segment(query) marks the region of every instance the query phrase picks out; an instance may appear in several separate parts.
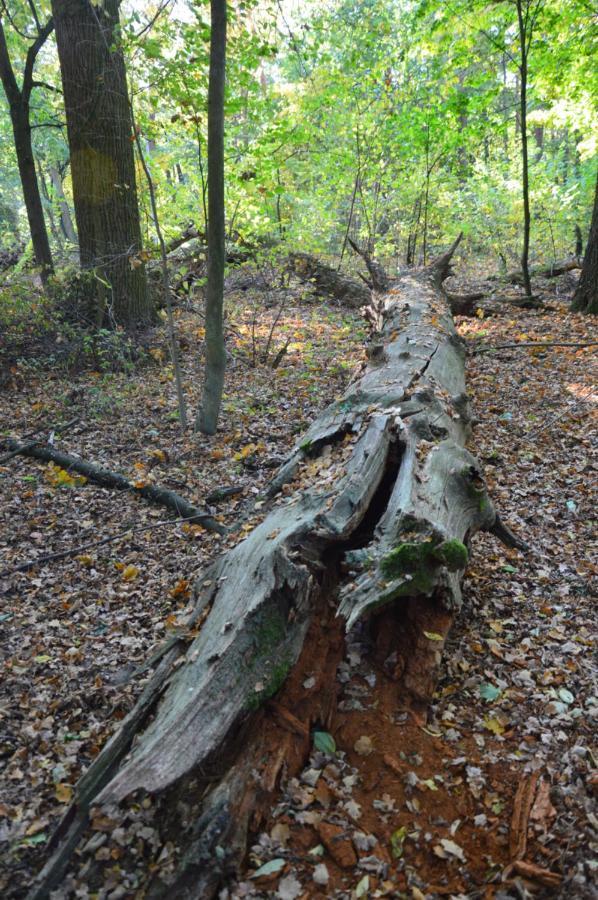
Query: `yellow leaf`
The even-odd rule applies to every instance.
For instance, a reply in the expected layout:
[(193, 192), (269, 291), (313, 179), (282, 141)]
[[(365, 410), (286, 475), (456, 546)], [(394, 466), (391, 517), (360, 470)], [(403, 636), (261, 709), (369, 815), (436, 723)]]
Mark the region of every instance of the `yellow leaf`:
[(424, 636), (428, 639), (434, 641), (442, 641), (444, 640), (443, 636), (437, 633), (433, 632), (424, 631)]
[(66, 783), (58, 783), (55, 787), (55, 795), (57, 800), (61, 803), (69, 803), (72, 798), (73, 790), (72, 786)]
[(494, 717), (488, 717), (484, 719), (484, 727), (488, 730), (497, 735), (501, 735), (505, 732), (505, 727), (499, 719)]
[(256, 451), (257, 447), (254, 443), (250, 443), (244, 447), (237, 453), (233, 456), (235, 460), (242, 460), (246, 459), (250, 456)]
[(91, 556), (85, 554), (77, 556), (77, 560), (85, 567), (89, 567), (93, 564), (93, 560)]
[(484, 311), (480, 308), (479, 307), (476, 311), (476, 315), (479, 319), (483, 319), (484, 317)]
[(172, 597), (175, 598), (181, 596), (188, 596), (190, 592), (189, 585), (189, 581), (185, 579), (180, 579), (170, 592)]
[(129, 581), (135, 579), (139, 574), (139, 569), (135, 566), (129, 563), (122, 571), (122, 576), (123, 580)]
[(71, 475), (64, 469), (50, 462), (45, 473), (45, 480), (54, 487), (72, 487), (84, 485), (88, 480), (83, 476), (77, 475)]

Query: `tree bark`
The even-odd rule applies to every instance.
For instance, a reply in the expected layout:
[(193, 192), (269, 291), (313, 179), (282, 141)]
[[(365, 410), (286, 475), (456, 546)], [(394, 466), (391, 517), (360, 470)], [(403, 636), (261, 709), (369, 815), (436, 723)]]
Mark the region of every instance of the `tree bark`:
[[(87, 772), (54, 842), (62, 841), (29, 897), (39, 898), (60, 878), (85, 826), (89, 804), (103, 804), (113, 810), (136, 791), (149, 791), (159, 808), (154, 821), (176, 842), (179, 853), (173, 872), (148, 874), (150, 896), (214, 897), (224, 875), (243, 860), (247, 827), (269, 806), (281, 769), (294, 774), (309, 751), (311, 726), (316, 722), (333, 724), (336, 698), (335, 671), (343, 652), (344, 632), (361, 619), (384, 620), (379, 646), (394, 661), (389, 672), (406, 701), (420, 707), (430, 701), (446, 636), (461, 603), (461, 581), (472, 537), (479, 529), (493, 532), (512, 546), (522, 546), (501, 522), (487, 494), (479, 464), (464, 445), (471, 431), (464, 377), (464, 352), (439, 284), (448, 273), (452, 250), (420, 273), (406, 275), (375, 300), (370, 316), (376, 328), (363, 374), (313, 424), (272, 483), (264, 521), (197, 578), (194, 622), (205, 615), (201, 630), (174, 671), (162, 697), (163, 679), (151, 703), (144, 695), (144, 716), (137, 711), (135, 732), (154, 714), (125, 759), (132, 737), (127, 719), (128, 739), (117, 733)], [(308, 673), (316, 682), (312, 692), (302, 688)]]
[(598, 314), (598, 175), (597, 177), (591, 226), (580, 278), (578, 285), (574, 294), (571, 308), (575, 311), (591, 314)]
[(30, 111), (30, 99), (33, 86), (33, 70), (38, 53), (53, 29), (52, 19), (39, 31), (38, 36), (28, 49), (22, 86), (18, 86), (10, 58), (2, 22), (0, 17), (0, 76), (8, 102), (13, 133), (15, 149), (35, 260), (40, 269), (41, 278), (44, 283), (53, 271), (53, 263), (35, 165), (31, 136)]
[(211, 28), (208, 103), (208, 266), (205, 313), (205, 367), (202, 399), (196, 422), (196, 430), (209, 435), (216, 433), (224, 383), (226, 360), (223, 320), (223, 302), (225, 259), (224, 158), (224, 104), (226, 59), (227, 0), (211, 0)]
[[(524, 215), (524, 228), (521, 264), (524, 288), (528, 297), (532, 295), (532, 291), (529, 267), (529, 248), (530, 242), (531, 220), (529, 190), (529, 169), (527, 119), (527, 102), (529, 27), (528, 21), (529, 11), (529, 0), (516, 0), (520, 47), (520, 83), (519, 87), (520, 101), (521, 145), (522, 163), (522, 188)], [(524, 7), (527, 2), (527, 8), (524, 16)]]
[(71, 163), (72, 185), (82, 268), (95, 270), (98, 276), (99, 317), (109, 325), (141, 326), (153, 320), (153, 310), (147, 286), (145, 267), (139, 255), (142, 249), (130, 113), (124, 60), (118, 44), (119, 0), (109, 0), (96, 6), (86, 0), (52, 0), (63, 89)]
[[(289, 255), (289, 263), (292, 270), (299, 279), (307, 283), (312, 283), (321, 292), (355, 309), (365, 306), (370, 302), (371, 294), (370, 289), (367, 284), (337, 271), (311, 254), (294, 252)], [(467, 294), (461, 294), (445, 291), (453, 315), (474, 316), (478, 301), (484, 297), (484, 292), (474, 292)], [(362, 253), (354, 242), (349, 241), (358, 253)]]

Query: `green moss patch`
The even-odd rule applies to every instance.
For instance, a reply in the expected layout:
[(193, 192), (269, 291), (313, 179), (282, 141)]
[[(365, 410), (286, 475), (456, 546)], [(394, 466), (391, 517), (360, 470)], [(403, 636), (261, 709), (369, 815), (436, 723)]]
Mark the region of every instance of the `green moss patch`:
[(450, 571), (457, 571), (465, 568), (468, 560), (468, 550), (460, 540), (452, 539), (437, 544), (433, 541), (401, 543), (387, 554), (380, 562), (380, 569), (385, 578), (394, 580), (411, 576), (407, 579), (409, 591), (420, 588), (422, 592), (428, 592), (433, 587), (436, 572), (440, 566), (444, 566)]

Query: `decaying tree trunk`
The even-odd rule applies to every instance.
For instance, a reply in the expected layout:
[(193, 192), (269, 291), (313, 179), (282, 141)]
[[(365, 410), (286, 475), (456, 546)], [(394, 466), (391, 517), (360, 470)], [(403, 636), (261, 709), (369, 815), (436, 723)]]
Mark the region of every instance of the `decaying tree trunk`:
[[(567, 272), (581, 269), (581, 260), (577, 257), (572, 257), (554, 263), (549, 266), (541, 266), (535, 267), (530, 270), (530, 276), (535, 277), (549, 278), (561, 276)], [(524, 277), (522, 271), (514, 271), (498, 279), (508, 282), (506, 283), (524, 285)]]
[(292, 253), (289, 257), (291, 269), (302, 281), (311, 282), (322, 292), (344, 303), (353, 308), (359, 308), (369, 303), (370, 299), (370, 291), (367, 285), (341, 273), (309, 254), (305, 253)]
[[(141, 701), (112, 739), (81, 780), (75, 801), (53, 841), (57, 849), (29, 897), (42, 898), (61, 878), (84, 829), (90, 804), (102, 806), (117, 818), (129, 798), (151, 793), (162, 840), (173, 839), (178, 852), (169, 869), (147, 875), (151, 897), (203, 898), (213, 896), (244, 855), (247, 829), (255, 826), (268, 805), (283, 766), (292, 774), (304, 762), (314, 722), (331, 726), (336, 701), (335, 672), (343, 653), (343, 633), (360, 620), (392, 617), (395, 630), (377, 643), (392, 658), (397, 690), (419, 708), (430, 699), (446, 634), (461, 603), (461, 579), (468, 560), (470, 539), (479, 530), (491, 531), (511, 546), (524, 547), (501, 522), (489, 498), (478, 462), (464, 446), (471, 433), (464, 374), (464, 352), (441, 287), (457, 242), (448, 253), (423, 270), (403, 277), (383, 294), (374, 295), (370, 312), (374, 332), (363, 374), (312, 425), (271, 486), (264, 521), (197, 578), (195, 622), (205, 619), (192, 643), (168, 651)], [(314, 680), (311, 691), (303, 686), (308, 673)]]
[[(369, 304), (371, 296), (371, 287), (375, 286), (377, 290), (383, 289), (385, 276), (378, 265), (368, 257), (369, 265), (374, 267), (374, 274), (370, 273), (370, 283), (365, 279), (361, 282), (334, 269), (312, 255), (304, 253), (291, 253), (289, 259), (291, 268), (295, 275), (305, 282), (312, 282), (318, 290), (336, 299), (352, 308), (360, 308)], [(475, 315), (478, 301), (485, 296), (483, 292), (460, 294), (443, 290), (453, 315), (471, 316)], [(349, 241), (354, 250), (364, 257), (363, 251), (353, 241)], [(379, 281), (382, 280), (382, 289)]]

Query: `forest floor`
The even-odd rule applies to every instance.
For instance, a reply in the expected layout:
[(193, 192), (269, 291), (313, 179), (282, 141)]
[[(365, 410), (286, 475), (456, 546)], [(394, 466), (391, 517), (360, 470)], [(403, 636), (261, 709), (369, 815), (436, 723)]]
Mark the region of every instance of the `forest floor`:
[[(480, 348), (537, 341), (591, 342), (591, 320), (568, 312), (569, 277), (543, 283), (548, 309), (528, 311), (484, 301), (485, 316), (459, 320), (459, 330), (470, 351), (466, 376), (477, 418), (474, 450), (483, 462), (492, 497), (509, 525), (532, 545), (529, 554), (507, 551), (488, 536), (475, 536), (465, 587), (465, 605), (447, 645), (444, 670), (427, 723), (416, 719), (398, 702), (395, 684), (372, 661), (365, 630), (352, 632), (339, 673), (339, 706), (331, 731), (338, 751), (330, 755), (316, 749), (301, 776), (284, 783), (266, 828), (255, 836), (243, 881), (231, 887), (230, 896), (319, 897), (592, 897), (598, 820), (592, 810), (598, 788), (594, 687), (592, 581), (596, 574), (596, 510), (595, 405), (592, 368), (596, 348), (515, 348), (476, 354)], [(173, 518), (142, 500), (67, 478), (63, 472), (22, 456), (0, 461), (0, 621), (4, 671), (0, 715), (0, 761), (4, 769), (0, 811), (0, 893), (7, 898), (23, 897), (33, 874), (43, 863), (50, 834), (71, 798), (76, 781), (131, 707), (149, 673), (136, 674), (152, 650), (179, 627), (189, 609), (191, 581), (205, 561), (238, 541), (260, 514), (254, 502), (309, 421), (340, 392), (363, 359), (366, 330), (358, 315), (295, 290), (231, 289), (227, 298), (229, 365), (221, 429), (214, 439), (181, 434), (177, 424), (173, 378), (162, 328), (152, 336), (151, 363), (128, 374), (65, 371), (16, 364), (0, 400), (0, 432), (18, 437), (47, 435), (65, 421), (70, 424), (56, 446), (139, 480), (165, 484), (201, 507), (214, 489), (235, 486), (240, 492), (210, 507), (232, 531), (225, 538)], [(99, 836), (92, 849), (97, 859), (110, 861), (99, 897), (141, 897), (142, 871), (165, 854), (157, 830), (143, 822)], [(194, 309), (177, 310), (190, 411), (200, 400), (202, 323)], [(85, 880), (77, 866), (56, 896), (88, 896)], [(258, 360), (284, 300), (269, 351), (270, 362), (288, 341), (288, 349), (276, 370)], [(65, 551), (65, 558), (44, 561), (44, 557)]]

